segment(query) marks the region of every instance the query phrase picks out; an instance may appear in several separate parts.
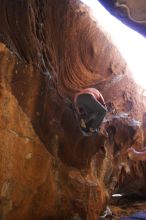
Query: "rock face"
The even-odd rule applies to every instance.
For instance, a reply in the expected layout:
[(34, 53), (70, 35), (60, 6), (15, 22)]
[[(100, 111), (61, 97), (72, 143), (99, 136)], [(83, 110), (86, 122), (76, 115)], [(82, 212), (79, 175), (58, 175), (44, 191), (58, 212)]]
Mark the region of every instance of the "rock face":
[[(142, 146), (145, 140), (145, 128), (144, 123), (145, 99), (140, 88), (135, 84), (125, 62), (111, 41), (109, 36), (98, 21), (97, 22), (91, 18), (89, 9), (82, 2), (70, 0), (56, 1), (15, 1), (1, 0), (0, 13), (0, 38), (14, 52), (19, 55), (21, 61), (2, 44), (0, 46), (0, 98), (1, 102), (0, 121), (0, 218), (6, 220), (20, 219), (25, 220), (45, 220), (77, 219), (98, 220), (100, 215), (106, 206), (112, 193), (120, 189), (124, 191), (123, 185), (125, 176), (130, 174), (130, 170), (142, 167), (128, 161), (126, 151), (130, 145), (134, 145), (138, 148)], [(70, 104), (76, 91), (91, 86), (96, 88), (103, 94), (109, 111), (103, 125), (109, 137), (102, 135), (87, 137), (82, 136)], [(142, 176), (139, 184), (141, 190), (144, 186), (145, 173), (142, 169), (137, 175)], [(135, 170), (129, 177), (130, 185), (135, 174)]]

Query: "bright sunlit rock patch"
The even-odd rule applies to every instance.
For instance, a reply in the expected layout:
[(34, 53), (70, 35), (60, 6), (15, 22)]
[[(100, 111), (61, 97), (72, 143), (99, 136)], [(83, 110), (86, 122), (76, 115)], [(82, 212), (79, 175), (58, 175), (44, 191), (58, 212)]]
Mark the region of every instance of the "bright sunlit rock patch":
[(93, 11), (93, 15), (106, 30), (110, 33), (113, 40), (119, 49), (121, 53), (127, 62), (128, 66), (131, 71), (136, 82), (146, 90), (146, 38), (145, 38), (138, 33), (128, 27), (122, 23), (114, 17), (96, 0), (82, 0), (82, 2), (83, 2), (89, 6), (90, 6)]

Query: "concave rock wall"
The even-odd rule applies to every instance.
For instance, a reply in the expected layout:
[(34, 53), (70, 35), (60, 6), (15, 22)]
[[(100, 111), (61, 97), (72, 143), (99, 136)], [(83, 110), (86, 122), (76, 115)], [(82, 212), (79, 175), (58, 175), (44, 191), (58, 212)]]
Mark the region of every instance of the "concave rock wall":
[[(77, 1), (40, 1), (15, 1), (11, 2), (2, 0), (0, 8), (0, 38), (14, 52), (21, 57), (21, 61), (1, 43), (0, 50), (0, 97), (1, 101), (0, 122), (0, 154), (1, 158), (0, 163), (0, 217), (7, 220), (20, 219), (26, 220), (39, 219), (73, 219), (78, 218), (92, 220), (98, 220), (99, 216), (106, 206), (112, 193), (119, 189), (119, 185), (127, 174), (134, 165), (127, 160), (126, 150), (132, 144), (142, 148), (145, 140), (145, 127), (143, 121), (143, 114), (145, 110), (145, 99), (140, 88), (135, 84), (125, 62), (99, 21), (92, 20), (89, 10), (84, 4)], [(101, 91), (105, 99), (109, 111), (103, 126), (107, 130), (108, 137), (101, 135), (86, 137), (82, 136), (70, 105), (76, 91), (89, 86), (93, 86)], [(144, 179), (145, 173), (141, 172), (141, 179)], [(141, 182), (141, 189), (144, 183)]]

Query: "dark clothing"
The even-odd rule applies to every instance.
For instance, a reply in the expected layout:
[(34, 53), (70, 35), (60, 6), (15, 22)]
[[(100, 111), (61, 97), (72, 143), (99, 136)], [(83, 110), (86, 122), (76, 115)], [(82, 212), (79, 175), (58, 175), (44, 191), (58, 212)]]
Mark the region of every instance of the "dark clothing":
[(82, 130), (84, 134), (85, 135), (89, 135), (98, 131), (98, 129), (102, 122), (105, 116), (107, 111), (106, 107), (93, 97), (92, 94), (82, 93), (83, 94), (79, 94), (76, 98), (76, 102), (75, 104), (78, 117), (80, 121), (81, 132)]

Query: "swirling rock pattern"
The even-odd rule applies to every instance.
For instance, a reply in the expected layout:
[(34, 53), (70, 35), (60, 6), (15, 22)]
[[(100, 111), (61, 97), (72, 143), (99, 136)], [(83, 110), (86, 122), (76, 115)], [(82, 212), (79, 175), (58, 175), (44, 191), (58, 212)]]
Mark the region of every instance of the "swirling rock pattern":
[[(20, 219), (26, 220), (41, 219), (55, 220), (68, 219), (79, 219), (98, 220), (100, 215), (106, 206), (112, 193), (119, 189), (124, 181), (124, 178), (134, 165), (128, 163), (126, 151), (131, 144), (136, 144), (139, 148), (144, 142), (145, 129), (143, 125), (143, 114), (145, 110), (145, 99), (142, 95), (140, 89), (133, 80), (125, 62), (100, 23), (92, 18), (89, 8), (79, 1), (71, 0), (58, 1), (54, 0), (47, 0), (15, 1), (1, 0), (0, 13), (0, 39), (14, 52), (22, 59), (19, 59), (2, 44), (0, 46), (0, 97), (1, 101), (0, 122), (0, 202), (0, 217), (7, 220)], [(104, 126), (109, 136), (100, 135), (88, 137), (82, 136), (70, 105), (75, 92), (92, 85), (103, 94), (109, 111)], [(145, 173), (141, 170), (141, 179), (144, 179)], [(143, 181), (138, 183), (143, 187)]]

